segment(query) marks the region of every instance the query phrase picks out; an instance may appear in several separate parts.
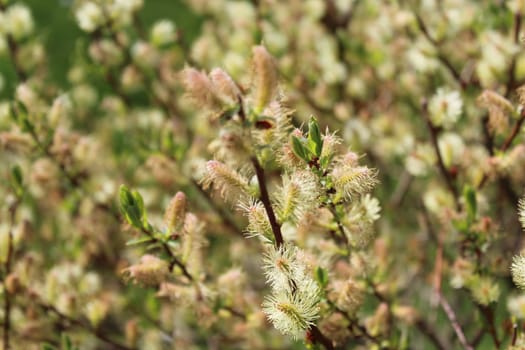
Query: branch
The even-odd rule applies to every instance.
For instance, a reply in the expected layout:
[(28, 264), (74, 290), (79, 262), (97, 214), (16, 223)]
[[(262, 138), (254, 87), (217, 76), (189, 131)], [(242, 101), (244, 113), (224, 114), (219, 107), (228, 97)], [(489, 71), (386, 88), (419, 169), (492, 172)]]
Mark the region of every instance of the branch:
[(438, 294), (438, 299), (439, 303), (445, 312), (463, 348), (467, 350), (474, 350), (474, 348), (469, 344), (461, 327), (458, 322), (456, 315), (454, 311), (446, 299), (442, 295), (440, 291)]
[[(24, 81), (27, 79), (27, 75), (23, 70), (18, 63), (17, 59), (18, 51), (19, 50), (18, 45), (12, 35), (8, 33), (6, 36), (8, 47), (8, 53), (12, 62), (16, 74), (19, 81)], [(6, 9), (6, 5), (0, 2), (0, 12), (4, 12)]]
[(158, 239), (153, 233), (153, 232), (146, 228), (142, 228), (142, 232), (145, 234), (157, 243), (161, 244), (164, 251), (170, 260), (169, 265), (169, 270), (172, 270), (174, 266), (178, 266), (181, 270), (184, 276), (185, 276), (191, 281), (195, 280), (191, 274), (188, 271), (186, 267), (173, 253), (169, 247), (166, 242)]
[(266, 184), (265, 175), (264, 169), (261, 166), (256, 156), (252, 156), (251, 159), (252, 164), (255, 170), (260, 190), (260, 199), (264, 206), (268, 216), (277, 247), (281, 247), (284, 242), (282, 236), (280, 224), (278, 223), (271, 203)]
[(204, 198), (211, 208), (211, 209), (215, 211), (217, 215), (221, 218), (225, 226), (229, 228), (231, 232), (239, 236), (244, 237), (241, 229), (237, 225), (234, 220), (230, 217), (230, 213), (223, 209), (223, 207), (217, 204), (203, 188), (193, 179), (190, 179), (192, 184)]
[(18, 199), (9, 207), (10, 221), (10, 225), (8, 235), (7, 255), (6, 260), (4, 266), (4, 279), (3, 283), (4, 295), (4, 308), (3, 331), (3, 343), (4, 349), (8, 350), (11, 349), (10, 343), (11, 313), (11, 293), (7, 287), (6, 282), (8, 277), (11, 272), (12, 261), (14, 252), (13, 241), (13, 229), (15, 221), (16, 212), (18, 207), (19, 202)]
[[(258, 160), (256, 155), (251, 155), (250, 160), (256, 173), (257, 178), (260, 191), (260, 199), (263, 204), (269, 220), (275, 240), (276, 245), (278, 248), (281, 247), (284, 242), (282, 235), (280, 224), (277, 221), (276, 216), (274, 212), (266, 185), (265, 172)], [(246, 113), (244, 109), (244, 105), (243, 101), (240, 96), (238, 101), (239, 107), (239, 116), (244, 126), (246, 119)]]
[[(512, 91), (516, 85), (515, 75), (516, 61), (516, 56), (518, 55), (514, 54), (510, 63), (508, 71), (508, 78), (507, 83), (505, 88), (505, 92), (504, 96), (509, 97)], [(513, 35), (514, 43), (517, 44), (519, 43), (519, 38), (521, 25), (522, 21), (522, 17), (520, 13), (516, 13), (514, 17), (514, 24)]]
[[(500, 148), (500, 152), (504, 152), (508, 150), (519, 133), (525, 121), (525, 107), (521, 112), (519, 118), (516, 123), (515, 123), (513, 128), (501, 147)], [(479, 184), (477, 189), (479, 190), (484, 186), (488, 179), (488, 175), (485, 173), (482, 178), (482, 179)]]
[(419, 319), (416, 323), (417, 328), (421, 331), (421, 333), (427, 337), (434, 345), (436, 349), (442, 350), (446, 350), (447, 346), (443, 344), (443, 343), (435, 333), (431, 327), (422, 319)]
[(335, 349), (331, 340), (324, 335), (319, 329), (317, 326), (313, 325), (314, 326), (311, 326), (308, 332), (312, 336), (313, 340), (313, 343), (318, 343), (323, 345), (325, 349), (330, 350), (331, 350)]
[(73, 318), (66, 315), (62, 313), (52, 305), (47, 304), (43, 302), (38, 301), (38, 306), (44, 310), (52, 313), (56, 315), (60, 319), (89, 332), (102, 341), (106, 343), (110, 344), (113, 349), (124, 350), (134, 350), (134, 347), (129, 347), (125, 345), (119, 343), (113, 340), (107, 335), (100, 330), (92, 326), (88, 323), (82, 320)]
[(488, 330), (493, 340), (496, 349), (500, 349), (501, 344), (498, 338), (497, 332), (495, 326), (495, 322), (493, 309), (487, 306), (478, 305), (479, 308), (482, 314), (486, 320), (488, 326)]
[(426, 101), (423, 104), (423, 114), (430, 134), (431, 140), (438, 162), (438, 166), (447, 187), (453, 196), (454, 198), (456, 209), (460, 211), (460, 206), (458, 198), (458, 191), (455, 185), (451, 174), (445, 166), (443, 158), (439, 149), (438, 138), (438, 134), (439, 130), (433, 125), (428, 115), (428, 108)]
[(437, 51), (437, 57), (440, 62), (444, 65), (451, 74), (456, 81), (460, 85), (461, 89), (465, 89), (469, 84), (473, 84), (473, 82), (468, 82), (464, 80), (461, 76), (460, 72), (456, 69), (449, 59), (440, 51), (439, 43), (436, 39), (432, 37), (426, 25), (421, 17), (418, 13), (414, 13), (417, 21), (418, 27), (426, 38), (427, 38)]

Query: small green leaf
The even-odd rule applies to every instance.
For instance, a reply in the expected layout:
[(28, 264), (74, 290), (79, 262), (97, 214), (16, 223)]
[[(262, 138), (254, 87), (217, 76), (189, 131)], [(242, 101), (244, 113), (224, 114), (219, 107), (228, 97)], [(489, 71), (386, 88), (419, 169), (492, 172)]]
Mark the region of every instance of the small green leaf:
[(62, 345), (64, 349), (69, 350), (73, 349), (72, 348), (72, 344), (71, 340), (68, 335), (63, 335), (62, 340), (63, 345)]
[(143, 226), (147, 226), (147, 216), (144, 205), (143, 199), (139, 192), (133, 189), (132, 194), (133, 196), (137, 205), (138, 210), (139, 212), (139, 216)]
[(325, 288), (328, 284), (328, 275), (327, 271), (323, 268), (319, 266), (316, 268), (315, 275), (316, 279), (319, 284), (322, 288)]
[(469, 223), (471, 223), (475, 220), (477, 212), (477, 208), (476, 193), (474, 189), (470, 186), (469, 187), (468, 185), (464, 187), (463, 192), (463, 196), (465, 201), (467, 214), (467, 219)]
[(17, 196), (19, 197), (23, 194), (24, 190), (23, 183), (23, 176), (22, 171), (19, 165), (16, 165), (12, 167), (11, 172), (11, 182), (14, 190)]
[(292, 147), (293, 151), (295, 154), (306, 162), (310, 162), (309, 152), (308, 150), (301, 141), (300, 139), (295, 136), (292, 136)]
[(322, 156), (324, 157), (320, 157), (320, 165), (321, 169), (327, 169), (332, 159), (332, 157), (330, 156)]
[(32, 132), (34, 131), (34, 127), (32, 123), (24, 116), (21, 120), (21, 125), (22, 131), (27, 132)]
[(132, 246), (149, 243), (153, 242), (154, 240), (153, 238), (146, 236), (142, 237), (141, 237), (129, 240), (126, 242), (126, 246)]
[(120, 208), (127, 221), (134, 227), (139, 228), (143, 227), (142, 219), (143, 203), (142, 198), (137, 191), (131, 192), (125, 185), (121, 185), (119, 192)]
[(317, 122), (316, 118), (312, 117), (310, 120), (309, 125), (308, 140), (310, 149), (315, 156), (320, 157), (322, 150), (323, 142), (318, 122)]

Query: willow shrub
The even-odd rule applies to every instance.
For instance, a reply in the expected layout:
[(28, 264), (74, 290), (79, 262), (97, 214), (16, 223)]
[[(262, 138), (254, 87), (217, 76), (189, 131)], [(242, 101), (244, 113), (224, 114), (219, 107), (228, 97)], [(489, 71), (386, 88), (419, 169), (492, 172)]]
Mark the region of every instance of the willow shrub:
[[(465, 0), (425, 1), (331, 0), (249, 1), (187, 0), (184, 8), (203, 22), (200, 33), (188, 33), (167, 18), (145, 26), (142, 0), (76, 0), (65, 4), (82, 34), (62, 71), (68, 82), (55, 81), (45, 34), (46, 26), (34, 21), (30, 8), (22, 1), (0, 0), (0, 93), (0, 174), (0, 269), (2, 277), (0, 320), (4, 349), (431, 349), (525, 349), (525, 269), (522, 230), (525, 226), (525, 202), (520, 201), (524, 185), (525, 53), (521, 42), (525, 1), (502, 2)], [(171, 10), (181, 9), (177, 0)]]

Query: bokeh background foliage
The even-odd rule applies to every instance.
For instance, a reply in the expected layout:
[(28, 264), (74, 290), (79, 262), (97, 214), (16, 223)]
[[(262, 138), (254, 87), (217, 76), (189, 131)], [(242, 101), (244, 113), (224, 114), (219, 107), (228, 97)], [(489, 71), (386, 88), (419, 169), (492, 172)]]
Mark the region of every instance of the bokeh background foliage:
[[(515, 286), (525, 279), (524, 259), (516, 258), (511, 276), (512, 256), (521, 254), (525, 207), (517, 208), (524, 186), (525, 148), (523, 144), (525, 57), (521, 38), (525, 1), (409, 0), (295, 0), (285, 1), (145, 0), (133, 24), (111, 25), (80, 29), (76, 12), (90, 0), (9, 0), (9, 5), (26, 4), (34, 18), (34, 29), (18, 41), (19, 49), (42, 43), (44, 54), (31, 68), (26, 83), (15, 69), (15, 61), (33, 61), (0, 54), (0, 151), (1, 198), (0, 257), (5, 255), (6, 232), (16, 233), (11, 267), (3, 259), (2, 326), (5, 331), (5, 303), (11, 295), (11, 348), (82, 349), (304, 349), (524, 349), (525, 298)], [(294, 301), (306, 310), (291, 327), (272, 306), (284, 304), (267, 297), (273, 293), (294, 296), (299, 286), (310, 286), (317, 301), (313, 307)], [(285, 243), (281, 244), (272, 225), (267, 225), (268, 205), (262, 193), (267, 182)], [(290, 196), (300, 198), (294, 215), (283, 215), (283, 193), (299, 183)], [(287, 263), (295, 268), (275, 283)], [(172, 20), (176, 27), (158, 26), (160, 19)], [(97, 1), (109, 6), (118, 0)]]
[[(50, 79), (64, 89), (68, 88), (67, 71), (64, 67), (70, 67), (76, 55), (85, 55), (86, 53), (79, 44), (87, 41), (82, 39), (84, 35), (75, 22), (74, 14), (71, 10), (72, 1), (68, 0), (29, 0), (24, 2), (32, 11), (37, 29), (36, 37), (44, 43), (48, 55), (50, 74)], [(146, 2), (144, 8), (138, 15), (147, 28), (161, 17), (172, 20), (183, 30), (186, 39), (191, 42), (199, 35), (203, 17), (191, 10), (182, 0), (155, 0)], [(4, 57), (0, 57), (0, 69), (5, 79), (5, 87), (0, 93), (1, 98), (12, 96), (15, 86), (15, 75), (12, 64)]]

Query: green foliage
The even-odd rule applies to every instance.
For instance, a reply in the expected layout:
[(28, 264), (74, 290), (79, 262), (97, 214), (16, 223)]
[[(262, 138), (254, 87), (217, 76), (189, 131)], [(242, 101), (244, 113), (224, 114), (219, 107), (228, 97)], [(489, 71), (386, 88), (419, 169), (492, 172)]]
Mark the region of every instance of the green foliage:
[(525, 6), (523, 1), (382, 1), (85, 0), (0, 0), (0, 178), (0, 273), (2, 277), (0, 348), (13, 349), (73, 350), (78, 349), (267, 348), (314, 349), (524, 349), (525, 259), (522, 230), (525, 226), (525, 200), (519, 200), (524, 186), (525, 52), (521, 39)]

